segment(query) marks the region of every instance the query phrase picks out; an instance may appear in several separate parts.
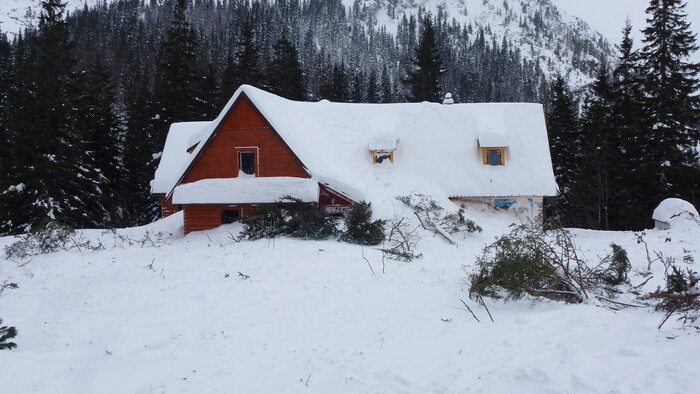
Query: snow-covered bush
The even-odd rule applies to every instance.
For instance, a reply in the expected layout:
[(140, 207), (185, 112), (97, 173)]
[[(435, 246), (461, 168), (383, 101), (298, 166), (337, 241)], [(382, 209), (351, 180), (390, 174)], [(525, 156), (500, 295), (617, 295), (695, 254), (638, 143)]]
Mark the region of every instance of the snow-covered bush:
[(77, 240), (75, 236), (75, 230), (69, 227), (53, 222), (49, 222), (42, 228), (21, 236), (19, 240), (12, 243), (4, 248), (5, 257), (9, 259), (21, 259), (30, 256), (54, 252), (60, 250), (66, 250), (71, 248), (84, 246), (85, 242)]
[[(15, 327), (0, 326), (0, 350), (11, 349), (17, 347), (16, 343), (8, 341), (13, 338), (17, 335), (17, 331)], [(2, 324), (2, 319), (0, 319), (0, 324)]]
[(336, 219), (328, 214), (323, 206), (318, 206), (292, 198), (284, 198), (280, 204), (259, 207), (251, 216), (241, 219), (244, 227), (240, 235), (242, 239), (254, 240), (264, 238), (271, 238), (283, 235), (299, 238), (319, 240), (330, 238), (338, 234)]
[(589, 292), (611, 294), (611, 287), (626, 281), (630, 266), (625, 250), (617, 245), (611, 245), (614, 253), (605, 257), (602, 262), (593, 268), (589, 267), (580, 256), (571, 236), (566, 230), (560, 228), (544, 232), (537, 224), (516, 225), (509, 234), (502, 236), (486, 247), (476, 262), (476, 271), (470, 274), (470, 298), (477, 299), (486, 295), (495, 299), (516, 300), (526, 296), (541, 297), (573, 303), (580, 303), (589, 297)]
[(352, 208), (345, 218), (345, 228), (341, 235), (340, 240), (349, 243), (364, 245), (376, 245), (382, 242), (386, 237), (384, 233), (384, 229), (385, 221), (380, 219), (372, 221), (372, 210), (369, 203), (362, 202), (352, 207)]

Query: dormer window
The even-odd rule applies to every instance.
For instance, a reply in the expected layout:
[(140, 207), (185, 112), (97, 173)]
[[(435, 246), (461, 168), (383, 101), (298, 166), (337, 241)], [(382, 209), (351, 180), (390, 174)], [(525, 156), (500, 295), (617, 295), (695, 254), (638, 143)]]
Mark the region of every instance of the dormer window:
[(505, 166), (507, 149), (509, 145), (507, 135), (502, 132), (487, 131), (489, 132), (479, 132), (478, 142), (482, 157), (482, 161), (484, 165), (495, 166)]
[(483, 162), (484, 165), (499, 166), (505, 165), (505, 148), (482, 148)]
[(394, 151), (396, 151), (398, 139), (387, 133), (381, 133), (374, 136), (369, 142), (368, 147), (374, 164), (379, 164), (387, 162), (394, 162)]

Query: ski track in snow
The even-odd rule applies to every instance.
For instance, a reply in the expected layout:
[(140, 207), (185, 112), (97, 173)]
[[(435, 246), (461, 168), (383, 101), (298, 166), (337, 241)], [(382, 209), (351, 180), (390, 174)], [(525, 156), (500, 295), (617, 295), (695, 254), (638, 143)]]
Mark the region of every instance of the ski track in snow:
[[(97, 230), (83, 230), (85, 238), (102, 240), (106, 250), (95, 252), (64, 251), (34, 257), (23, 265), (7, 260), (0, 262), (0, 278), (19, 283), (20, 289), (6, 291), (0, 298), (0, 314), (5, 324), (18, 327), (17, 350), (0, 351), (0, 380), (6, 393), (291, 393), (302, 392), (325, 393), (452, 393), (477, 392), (562, 393), (611, 392), (615, 393), (692, 392), (700, 377), (699, 333), (680, 329), (673, 318), (659, 331), (657, 327), (663, 315), (649, 307), (613, 311), (593, 303), (573, 305), (545, 301), (531, 306), (529, 301), (505, 303), (485, 300), (496, 322), (490, 322), (484, 308), (467, 298), (468, 285), (461, 264), (471, 265), (483, 246), (507, 229), (508, 217), (472, 211), (471, 215), (486, 231), (465, 236), (458, 248), (424, 232), (417, 250), (425, 256), (408, 264), (388, 260), (382, 274), (381, 252), (372, 247), (363, 247), (331, 241), (304, 241), (285, 239), (233, 242), (228, 236), (241, 228), (236, 224), (182, 237), (181, 213), (145, 227), (119, 230), (120, 234), (143, 240), (146, 229), (154, 241), (164, 232), (159, 246), (116, 246), (113, 235)], [(583, 253), (593, 260), (605, 253), (610, 242), (620, 243), (629, 252), (635, 272), (647, 266), (644, 250), (632, 232), (603, 232), (572, 230)], [(698, 262), (697, 244), (700, 233), (698, 226), (666, 231), (648, 230), (645, 237), (651, 249), (661, 251), (685, 267), (682, 257), (689, 253)], [(663, 266), (652, 264), (654, 276), (644, 288), (648, 292), (663, 282)], [(475, 321), (461, 304), (462, 297), (482, 322)], [(13, 237), (0, 238), (0, 247), (13, 242)], [(633, 286), (645, 279), (633, 272)], [(378, 275), (372, 275), (363, 254)], [(621, 300), (638, 303), (627, 294)]]

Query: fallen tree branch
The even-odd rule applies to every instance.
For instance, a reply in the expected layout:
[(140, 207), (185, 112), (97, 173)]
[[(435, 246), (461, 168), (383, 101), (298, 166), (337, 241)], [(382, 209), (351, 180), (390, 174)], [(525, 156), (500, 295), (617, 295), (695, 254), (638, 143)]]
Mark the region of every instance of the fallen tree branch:
[(596, 296), (596, 298), (602, 301), (605, 301), (614, 304), (627, 307), (634, 307), (638, 308), (639, 307), (644, 307), (640, 305), (629, 304), (611, 300), (607, 298), (600, 296)]
[(654, 277), (653, 275), (651, 276), (638, 285), (633, 287), (636, 289), (638, 289), (640, 288), (646, 284), (647, 284), (649, 280), (653, 278)]
[(362, 248), (362, 257), (367, 263), (371, 271), (373, 276), (375, 276), (376, 275), (374, 270), (369, 261), (364, 255), (364, 248)]
[(490, 311), (486, 305), (484, 301), (482, 296), (480, 294), (479, 298), (482, 305), (486, 310), (492, 322), (494, 322), (494, 320), (490, 312)]
[(475, 315), (471, 309), (466, 303), (465, 301), (460, 298), (460, 301), (464, 304), (467, 309), (472, 315), (477, 322), (481, 322), (480, 321)]

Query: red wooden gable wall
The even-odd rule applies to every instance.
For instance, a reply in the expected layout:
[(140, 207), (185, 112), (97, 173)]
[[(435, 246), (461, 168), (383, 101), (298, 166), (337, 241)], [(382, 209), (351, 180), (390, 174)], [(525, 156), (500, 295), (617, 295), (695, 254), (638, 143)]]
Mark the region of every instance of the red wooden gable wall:
[[(204, 179), (238, 177), (238, 151), (255, 151), (255, 177), (278, 177), (282, 176), (310, 178), (302, 163), (244, 94), (241, 94), (219, 125), (209, 141), (199, 141), (204, 145), (197, 156), (185, 172), (179, 184), (189, 183)], [(222, 210), (236, 210), (241, 217), (247, 216), (257, 208), (259, 204), (235, 204), (183, 204), (185, 234), (194, 231), (210, 229), (222, 225)], [(351, 206), (352, 202), (341, 195), (325, 186), (321, 186), (319, 203), (332, 207), (339, 213), (345, 207)], [(163, 196), (161, 200), (163, 217), (176, 212), (180, 207), (172, 204), (172, 197), (167, 199)]]
[(201, 151), (186, 173), (181, 183), (188, 183), (209, 178), (223, 178), (236, 177), (238, 173), (238, 150), (251, 150), (256, 151), (256, 175), (262, 177), (276, 177), (283, 176), (309, 178), (309, 174), (305, 170), (301, 163), (291, 150), (256, 109), (245, 95), (242, 94), (222, 121), (213, 137)]

